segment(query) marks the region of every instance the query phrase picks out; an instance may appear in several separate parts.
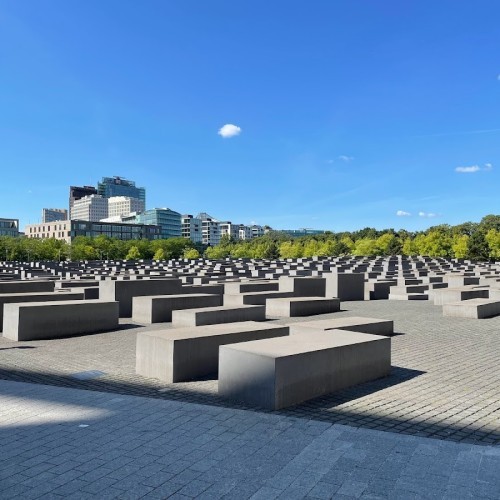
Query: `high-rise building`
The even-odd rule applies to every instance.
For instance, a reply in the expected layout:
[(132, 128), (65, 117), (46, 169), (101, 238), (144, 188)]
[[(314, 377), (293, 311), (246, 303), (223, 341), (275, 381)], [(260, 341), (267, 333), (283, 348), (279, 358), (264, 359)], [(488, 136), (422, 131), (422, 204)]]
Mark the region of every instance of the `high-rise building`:
[(50, 208), (42, 208), (42, 223), (45, 223), (59, 221), (63, 221), (68, 219), (68, 209)]
[(121, 217), (135, 212), (139, 213), (145, 211), (145, 206), (144, 201), (137, 198), (132, 198), (124, 196), (117, 196), (115, 197), (108, 198), (108, 218), (115, 217)]
[(161, 238), (181, 237), (181, 214), (168, 208), (157, 208), (148, 210), (136, 215), (136, 221), (142, 224), (156, 225), (161, 227)]
[(0, 218), (0, 236), (6, 236), (19, 237), (19, 220), (17, 219), (4, 218)]
[(202, 243), (202, 222), (200, 219), (196, 218), (188, 214), (184, 214), (186, 215), (182, 215), (181, 224), (182, 237), (190, 240), (195, 243)]
[(69, 208), (70, 214), (75, 201), (80, 199), (86, 196), (89, 196), (93, 194), (97, 194), (96, 188), (92, 186), (80, 186), (82, 187), (74, 186), (70, 186), (69, 191)]
[(116, 176), (112, 177), (103, 177), (100, 183), (98, 183), (97, 192), (104, 198), (109, 198), (118, 196), (122, 196), (139, 199), (146, 203), (146, 193), (144, 187), (136, 187), (135, 182)]
[(96, 222), (108, 217), (108, 199), (95, 194), (93, 195), (87, 196), (75, 201), (71, 213), (71, 220), (93, 221)]
[(199, 213), (196, 217), (202, 221), (202, 243), (206, 245), (214, 246), (219, 244), (221, 235), (219, 221), (206, 213)]

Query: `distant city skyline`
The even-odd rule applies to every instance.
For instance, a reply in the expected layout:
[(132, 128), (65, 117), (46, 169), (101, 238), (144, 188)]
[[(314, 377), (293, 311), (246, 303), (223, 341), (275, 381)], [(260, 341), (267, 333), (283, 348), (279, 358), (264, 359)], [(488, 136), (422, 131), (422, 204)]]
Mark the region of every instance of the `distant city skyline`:
[(119, 0), (74, 2), (52, 0), (49, 5), (34, 1), (1, 0), (0, 5), (0, 158), (3, 188), (0, 203), (0, 217), (20, 219), (20, 228), (38, 221), (43, 207), (68, 208), (68, 186), (96, 185), (103, 176), (122, 176), (147, 189), (147, 208), (168, 207), (182, 214), (206, 213), (240, 224), (267, 224), (276, 229), (307, 228), (340, 231), (369, 227), (420, 230), (439, 224), (456, 224), (500, 213), (500, 81), (498, 24), (500, 5), (496, 0), (421, 2), (380, 1), (299, 3), (282, 1), (242, 4), (221, 0), (209, 3), (150, 0), (145, 4)]

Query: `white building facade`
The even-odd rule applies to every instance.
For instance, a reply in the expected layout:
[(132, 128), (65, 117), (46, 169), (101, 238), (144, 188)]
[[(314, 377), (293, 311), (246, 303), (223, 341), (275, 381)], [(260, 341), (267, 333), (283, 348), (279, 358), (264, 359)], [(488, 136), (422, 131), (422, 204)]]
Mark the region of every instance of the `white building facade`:
[(139, 213), (145, 211), (145, 203), (142, 199), (128, 197), (124, 196), (117, 196), (115, 197), (108, 198), (108, 213), (107, 218), (118, 218), (130, 214), (134, 212)]
[(79, 220), (97, 222), (108, 217), (108, 199), (98, 195), (90, 195), (74, 201), (71, 211), (71, 220)]

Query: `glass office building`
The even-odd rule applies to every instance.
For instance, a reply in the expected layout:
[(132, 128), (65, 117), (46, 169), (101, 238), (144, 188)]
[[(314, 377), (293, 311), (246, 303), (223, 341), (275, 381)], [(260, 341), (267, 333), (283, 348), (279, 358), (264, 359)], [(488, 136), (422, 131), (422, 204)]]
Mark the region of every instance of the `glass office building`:
[(136, 215), (136, 222), (143, 224), (160, 226), (161, 230), (161, 238), (181, 237), (181, 214), (168, 208), (157, 208), (148, 210)]
[(0, 218), (0, 236), (6, 236), (19, 237), (19, 220), (17, 219)]
[(135, 198), (143, 201), (145, 206), (146, 200), (145, 187), (136, 187), (135, 182), (115, 176), (116, 177), (103, 177), (100, 183), (98, 183), (97, 190), (98, 194), (105, 198), (117, 197), (118, 196), (123, 196), (131, 198)]

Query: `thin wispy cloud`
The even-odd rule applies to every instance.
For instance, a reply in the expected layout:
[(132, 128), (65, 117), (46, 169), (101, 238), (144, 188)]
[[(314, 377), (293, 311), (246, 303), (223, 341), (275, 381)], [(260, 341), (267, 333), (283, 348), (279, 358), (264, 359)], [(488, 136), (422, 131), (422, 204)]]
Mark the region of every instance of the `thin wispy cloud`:
[(217, 134), (224, 138), (229, 138), (234, 137), (240, 135), (240, 134), (242, 130), (240, 127), (233, 124), (226, 124), (220, 128)]
[(433, 218), (437, 216), (437, 214), (431, 212), (427, 212), (421, 211), (417, 214), (421, 217), (429, 218)]
[(425, 134), (414, 136), (415, 137), (442, 137), (449, 136), (464, 135), (477, 134), (492, 133), (496, 133), (500, 132), (500, 128), (493, 129), (480, 129), (464, 131), (447, 132), (443, 133)]
[(455, 171), (459, 173), (474, 173), (479, 171), (480, 169), (481, 168), (477, 165), (472, 165), (474, 166), (456, 167)]
[(347, 163), (352, 161), (353, 159), (354, 161), (354, 157), (345, 155), (341, 155), (337, 158)]
[(480, 165), (464, 166), (456, 167), (455, 170), (458, 173), (475, 173), (481, 171), (481, 170), (486, 171), (490, 171), (493, 169), (493, 165), (490, 163), (485, 163), (483, 167), (478, 166)]
[(411, 213), (407, 212), (408, 211), (398, 210), (396, 213), (396, 215), (402, 217), (407, 216), (411, 216)]

